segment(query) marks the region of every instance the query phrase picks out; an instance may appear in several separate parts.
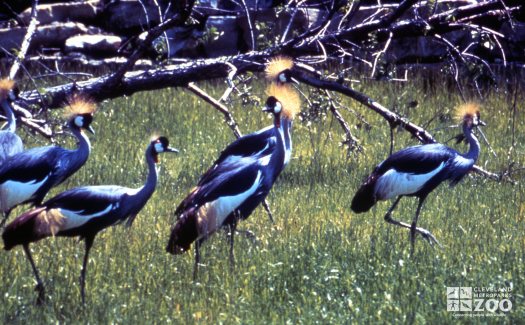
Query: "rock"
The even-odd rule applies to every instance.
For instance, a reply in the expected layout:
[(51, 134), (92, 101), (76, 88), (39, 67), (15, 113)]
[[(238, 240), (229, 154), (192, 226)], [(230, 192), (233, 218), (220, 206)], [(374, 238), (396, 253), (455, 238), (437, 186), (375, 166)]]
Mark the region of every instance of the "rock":
[(138, 0), (122, 0), (109, 3), (103, 10), (102, 16), (105, 18), (105, 22), (107, 29), (117, 34), (132, 35), (159, 24), (159, 15), (158, 8), (154, 5), (152, 1), (143, 1), (144, 6)]
[(52, 46), (62, 47), (67, 39), (75, 35), (88, 33), (88, 28), (84, 25), (80, 23), (67, 22), (65, 23), (55, 23), (38, 27), (35, 35), (32, 41), (33, 45)]
[[(101, 0), (89, 0), (91, 1), (67, 3), (46, 4), (38, 5), (37, 8), (37, 18), (40, 25), (50, 24), (54, 22), (65, 22), (72, 21), (85, 23), (96, 19), (97, 15), (100, 11), (101, 4)], [(27, 25), (30, 23), (31, 9), (30, 7), (19, 15), (19, 18)]]
[[(55, 23), (37, 27), (35, 34), (32, 39), (30, 49), (30, 53), (36, 49), (55, 47), (61, 48), (64, 44), (65, 40), (75, 35), (88, 33), (88, 28), (84, 25), (80, 23), (66, 22), (68, 23)], [(12, 28), (0, 29), (0, 46), (8, 50), (19, 49), (27, 30), (27, 27), (16, 27)]]
[(117, 51), (122, 43), (122, 38), (117, 36), (105, 35), (78, 35), (68, 38), (65, 42), (65, 50), (67, 53), (74, 52), (79, 52), (90, 55), (96, 57), (111, 55), (117, 54)]

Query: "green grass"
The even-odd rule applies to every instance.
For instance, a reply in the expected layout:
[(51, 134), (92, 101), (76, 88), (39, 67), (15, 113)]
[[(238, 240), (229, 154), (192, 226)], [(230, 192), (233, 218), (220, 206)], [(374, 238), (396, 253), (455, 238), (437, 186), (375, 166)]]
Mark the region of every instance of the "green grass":
[[(428, 197), (418, 224), (432, 231), (444, 247), (435, 250), (418, 237), (415, 255), (410, 259), (408, 233), (384, 222), (382, 218), (390, 203), (382, 201), (368, 213), (357, 215), (350, 211), (350, 201), (360, 183), (376, 164), (387, 157), (390, 143), (387, 123), (379, 116), (353, 101), (343, 100), (348, 108), (363, 116), (372, 128), (358, 127), (358, 118), (347, 109), (341, 111), (366, 150), (362, 155), (348, 157), (340, 142), (344, 134), (331, 115), (317, 122), (295, 124), (293, 159), (272, 190), (268, 198), (277, 222), (272, 225), (263, 209), (259, 207), (240, 228), (255, 231), (257, 244), (242, 236), (237, 237), (235, 251), (237, 264), (234, 273), (229, 272), (227, 241), (221, 231), (204, 243), (198, 282), (192, 283), (193, 252), (174, 257), (165, 252), (175, 208), (222, 150), (234, 137), (218, 112), (189, 93), (174, 89), (143, 93), (101, 104), (94, 123), (97, 135), (92, 138), (93, 152), (86, 165), (53, 194), (76, 185), (113, 184), (139, 187), (145, 178), (144, 149), (152, 133), (165, 134), (182, 153), (161, 156), (159, 185), (155, 194), (130, 229), (118, 226), (99, 233), (90, 256), (87, 278), (87, 305), (81, 307), (78, 280), (84, 249), (83, 244), (71, 239), (50, 238), (31, 246), (47, 289), (47, 304), (35, 307), (34, 279), (30, 266), (20, 248), (0, 253), (0, 319), (5, 323), (223, 323), (261, 324), (276, 323), (406, 323), (499, 322), (516, 323), (525, 321), (525, 277), (523, 269), (525, 254), (525, 190), (519, 173), (515, 174), (518, 184), (499, 183), (477, 176), (468, 177), (456, 187), (441, 186)], [(355, 86), (387, 107), (392, 107), (415, 122), (432, 130), (453, 124), (453, 107), (461, 100), (456, 91), (441, 89), (438, 81), (434, 87), (426, 88), (420, 82), (390, 83), (367, 82)], [(512, 142), (511, 111), (512, 96), (502, 89), (487, 93), (481, 117), (490, 124), (484, 130), (497, 154), (496, 159), (483, 144), (479, 164), (490, 170), (501, 170), (512, 160), (523, 166), (525, 147), (524, 120), (521, 110), (516, 117), (515, 148), (509, 153)], [(446, 286), (505, 287), (513, 284), (513, 311), (502, 318), (455, 318), (446, 309)], [(231, 107), (243, 133), (252, 132), (272, 122), (256, 105), (242, 106), (237, 100)], [(416, 199), (404, 198), (393, 216), (405, 221), (411, 221), (416, 205)], [(405, 131), (395, 130), (395, 150), (417, 143)], [(460, 129), (440, 129), (432, 132), (438, 140), (445, 141), (458, 133)], [(222, 89), (208, 85), (207, 89), (218, 97)], [(406, 104), (416, 98), (419, 102), (418, 108), (408, 108)], [(43, 143), (28, 137), (29, 146)], [(254, 92), (263, 95), (262, 86), (256, 85)], [(450, 144), (464, 151), (466, 146)], [(66, 145), (72, 146), (74, 142), (67, 138)], [(520, 92), (517, 103), (524, 102)]]

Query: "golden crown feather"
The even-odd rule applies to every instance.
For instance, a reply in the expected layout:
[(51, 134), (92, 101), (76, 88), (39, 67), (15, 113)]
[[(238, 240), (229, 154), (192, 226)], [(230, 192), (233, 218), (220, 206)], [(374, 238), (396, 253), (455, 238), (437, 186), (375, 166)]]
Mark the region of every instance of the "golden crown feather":
[(279, 74), (286, 70), (291, 69), (294, 65), (293, 61), (291, 58), (283, 56), (278, 56), (270, 60), (265, 69), (266, 77), (269, 81), (276, 81), (278, 77)]
[(281, 114), (290, 119), (293, 119), (297, 113), (299, 113), (301, 109), (301, 101), (298, 93), (290, 86), (285, 84), (281, 85), (280, 84), (272, 83), (268, 88), (266, 92), (268, 96), (272, 96), (276, 98), (280, 102), (282, 106), (282, 110)]
[(9, 91), (10, 91), (14, 88), (15, 82), (12, 80), (5, 78), (4, 79), (0, 79), (0, 100), (3, 100), (7, 98), (8, 96)]
[(97, 107), (95, 102), (87, 96), (78, 94), (74, 94), (67, 100), (67, 104), (65, 107), (65, 116), (69, 118), (76, 115), (87, 114), (93, 114), (96, 110)]
[(457, 106), (455, 112), (456, 117), (459, 121), (463, 121), (465, 118), (469, 117), (471, 118), (475, 116), (479, 116), (480, 112), (480, 104), (475, 102), (468, 102)]

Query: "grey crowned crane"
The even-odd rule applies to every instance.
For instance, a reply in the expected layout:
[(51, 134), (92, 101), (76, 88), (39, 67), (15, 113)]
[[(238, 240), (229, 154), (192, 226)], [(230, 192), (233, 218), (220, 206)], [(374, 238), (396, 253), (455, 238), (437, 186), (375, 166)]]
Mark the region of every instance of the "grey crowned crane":
[(7, 226), (2, 235), (6, 251), (18, 245), (22, 245), (25, 253), (32, 267), (37, 283), (36, 290), (38, 294), (37, 303), (43, 303), (45, 296), (44, 286), (30, 252), (29, 244), (51, 236), (79, 237), (85, 241), (85, 253), (80, 278), (82, 304), (85, 302), (85, 280), (88, 256), (95, 237), (99, 231), (126, 220), (129, 227), (136, 216), (145, 205), (155, 190), (157, 182), (157, 171), (155, 165), (158, 161), (158, 154), (166, 152), (178, 152), (169, 146), (168, 138), (160, 137), (151, 141), (146, 150), (145, 156), (149, 171), (145, 185), (140, 188), (136, 189), (112, 185), (104, 186), (88, 186), (74, 188), (61, 193), (35, 208), (22, 214)]
[[(410, 229), (411, 254), (413, 253), (416, 233), (420, 234), (432, 245), (440, 242), (427, 230), (416, 226), (424, 202), (427, 196), (443, 181), (449, 181), (451, 186), (456, 185), (472, 168), (479, 157), (480, 149), (479, 141), (473, 133), (473, 128), (486, 124), (480, 120), (479, 105), (468, 103), (458, 107), (457, 114), (461, 121), (464, 136), (469, 145), (468, 153), (462, 154), (453, 149), (438, 143), (421, 145), (405, 148), (393, 154), (377, 166), (358, 190), (351, 203), (351, 209), (357, 213), (367, 212), (378, 200), (387, 200), (396, 198), (384, 217), (386, 221), (395, 225)], [(419, 200), (416, 212), (411, 224), (404, 223), (393, 219), (391, 215), (402, 196), (416, 196)]]
[(272, 84), (269, 89), (266, 104), (264, 111), (271, 112), (275, 118), (272, 126), (242, 137), (230, 144), (221, 154), (210, 169), (201, 177), (197, 185), (180, 204), (174, 214), (179, 218), (172, 230), (167, 247), (167, 251), (172, 254), (182, 254), (190, 248), (191, 244), (195, 241), (195, 260), (193, 277), (196, 278), (200, 256), (199, 250), (202, 243), (209, 236), (222, 227), (229, 227), (230, 251), (230, 266), (234, 265), (233, 249), (235, 228), (240, 220), (246, 219), (268, 194), (274, 182), (282, 170), (286, 160), (286, 143), (290, 137), (288, 125), (300, 108), (300, 101), (296, 92), (288, 86)]
[(19, 152), (23, 151), (23, 143), (19, 136), (15, 133), (16, 129), (16, 119), (10, 103), (14, 98), (13, 91), (14, 81), (7, 79), (0, 79), (0, 100), (7, 122), (6, 124), (0, 132), (0, 166), (9, 157)]
[(2, 226), (7, 219), (11, 210), (18, 205), (28, 203), (35, 205), (40, 204), (49, 190), (63, 182), (85, 164), (90, 153), (90, 143), (88, 138), (81, 130), (87, 130), (92, 133), (94, 132), (91, 126), (95, 105), (86, 99), (77, 96), (72, 98), (68, 107), (69, 114), (68, 127), (78, 140), (78, 148), (71, 150), (57, 146), (50, 146), (34, 148), (20, 152), (10, 157), (0, 167), (0, 209), (4, 214), (4, 218), (1, 223)]

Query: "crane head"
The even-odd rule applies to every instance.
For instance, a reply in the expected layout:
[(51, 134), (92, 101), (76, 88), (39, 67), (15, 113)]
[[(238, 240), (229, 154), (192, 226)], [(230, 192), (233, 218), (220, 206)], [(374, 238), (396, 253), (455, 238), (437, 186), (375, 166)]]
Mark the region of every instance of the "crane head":
[(81, 129), (84, 129), (88, 131), (93, 134), (95, 133), (91, 125), (93, 121), (93, 115), (96, 110), (96, 103), (86, 96), (75, 94), (68, 98), (67, 103), (65, 107), (65, 114), (72, 124)]
[(297, 82), (292, 76), (291, 69), (293, 68), (294, 64), (292, 59), (288, 57), (281, 56), (277, 56), (271, 60), (266, 67), (265, 71), (267, 80), (271, 82), (284, 83), (293, 82)]
[(485, 126), (487, 124), (480, 119), (480, 104), (472, 102), (468, 102), (457, 107), (456, 112), (456, 116), (461, 123), (469, 127)]
[(159, 153), (168, 152), (177, 153), (180, 151), (176, 149), (169, 146), (169, 141), (167, 137), (161, 136), (157, 137), (151, 141), (150, 145), (153, 149), (153, 154), (154, 160), (157, 164), (159, 162), (158, 155)]
[(266, 101), (266, 104), (263, 110), (264, 111), (273, 113), (275, 115), (281, 115), (288, 119), (293, 120), (296, 114), (300, 112), (300, 99), (298, 93), (291, 87), (287, 85), (281, 85), (273, 83), (267, 88), (267, 95), (269, 96)]

